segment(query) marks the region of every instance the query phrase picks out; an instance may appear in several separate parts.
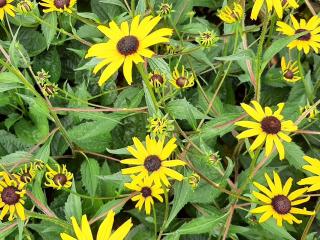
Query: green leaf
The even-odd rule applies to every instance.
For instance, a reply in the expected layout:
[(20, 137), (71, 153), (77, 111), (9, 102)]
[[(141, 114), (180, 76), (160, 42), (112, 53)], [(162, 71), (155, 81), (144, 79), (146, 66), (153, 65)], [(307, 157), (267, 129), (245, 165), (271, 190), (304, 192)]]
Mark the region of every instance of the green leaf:
[(293, 142), (287, 143), (288, 142), (283, 142), (283, 143), (285, 150), (285, 158), (288, 160), (289, 164), (293, 166), (297, 169), (301, 170), (303, 165), (305, 165), (306, 164), (304, 160), (303, 161), (303, 156), (305, 156), (305, 154), (297, 144)]
[[(65, 206), (65, 212), (66, 218), (69, 222), (72, 216), (76, 218), (77, 222), (79, 223), (81, 222), (82, 212), (81, 199), (79, 196), (72, 193), (70, 193), (66, 203)], [(73, 181), (71, 189), (74, 192), (76, 192), (76, 190), (74, 181)]]
[(195, 107), (185, 99), (176, 99), (178, 100), (173, 100), (168, 103), (166, 107), (167, 112), (174, 118), (177, 119), (182, 120), (186, 120), (190, 123), (192, 124), (195, 118), (196, 119), (210, 119), (206, 115), (201, 112)]
[(180, 235), (187, 234), (195, 234), (208, 233), (212, 232), (214, 228), (225, 220), (229, 213), (227, 213), (223, 215), (216, 215), (214, 214), (209, 216), (201, 217), (194, 219), (189, 222), (184, 224), (177, 230), (174, 232)]
[(55, 47), (53, 47), (49, 49), (49, 50), (42, 53), (34, 58), (33, 63), (33, 67), (35, 72), (40, 71), (43, 69), (51, 76), (49, 80), (55, 83), (59, 81), (61, 75), (61, 71), (62, 69), (60, 57)]
[(51, 240), (55, 240), (60, 239), (60, 233), (64, 232), (64, 229), (61, 227), (50, 222), (46, 221), (43, 221), (39, 224), (28, 224), (28, 228), (29, 228), (37, 232), (42, 238), (42, 239)]
[(84, 186), (87, 190), (90, 195), (90, 196), (94, 196), (96, 192), (98, 184), (98, 177), (100, 170), (99, 164), (96, 159), (88, 158), (82, 163), (80, 170), (81, 172), (82, 182)]
[(261, 227), (267, 232), (273, 236), (277, 237), (275, 238), (271, 238), (274, 239), (282, 239), (293, 240), (297, 239), (293, 237), (285, 230), (285, 228), (277, 226), (276, 221), (273, 219), (271, 219), (261, 224)]
[(232, 61), (239, 60), (243, 61), (252, 59), (253, 57), (254, 59), (254, 54), (252, 50), (250, 49), (246, 49), (248, 50), (243, 50), (239, 52), (232, 55), (219, 57), (215, 57), (214, 59), (221, 61)]
[(98, 2), (114, 5), (119, 6), (125, 10), (127, 10), (127, 9), (123, 2), (119, 0), (101, 0)]
[[(57, 16), (55, 12), (50, 12), (45, 15), (43, 20), (47, 23), (45, 24), (42, 23), (41, 28), (47, 44), (47, 48), (49, 48), (50, 45), (56, 34), (57, 22)], [(48, 26), (50, 23), (50, 27)]]
[(165, 228), (168, 228), (170, 224), (175, 218), (179, 212), (188, 202), (190, 194), (192, 190), (189, 184), (187, 179), (184, 179), (184, 180), (180, 182), (176, 182), (174, 185), (174, 197), (172, 206), (168, 219), (166, 223)]
[(291, 42), (305, 34), (304, 32), (291, 36), (289, 36), (281, 38), (273, 42), (272, 44), (265, 52), (262, 59), (261, 69), (260, 72), (262, 72), (273, 57), (275, 55), (288, 45)]
[(305, 92), (307, 96), (307, 97), (311, 103), (313, 101), (315, 97), (314, 94), (314, 88), (311, 77), (311, 71), (307, 71), (309, 72), (305, 75), (305, 78), (303, 82), (304, 84)]
[(39, 32), (35, 30), (29, 29), (21, 29), (19, 33), (17, 39), (24, 47), (27, 51), (30, 57), (36, 56), (37, 55), (44, 51), (47, 47), (46, 40), (44, 36)]
[(13, 153), (20, 150), (22, 154), (23, 151), (28, 151), (31, 147), (31, 145), (25, 143), (19, 139), (13, 134), (4, 130), (0, 130), (0, 155), (6, 155), (10, 153)]
[(2, 165), (9, 166), (13, 165), (20, 161), (22, 160), (20, 159), (26, 159), (24, 160), (29, 161), (32, 157), (32, 155), (30, 153), (22, 151), (16, 151), (16, 152), (9, 154), (5, 156), (1, 157), (0, 162)]
[(74, 127), (68, 131), (69, 136), (73, 142), (82, 148), (89, 151), (102, 152), (104, 151), (111, 141), (111, 133), (110, 135), (111, 130), (117, 126), (119, 122), (126, 115), (114, 114), (106, 114), (110, 119), (105, 119), (94, 121), (82, 123)]
[(227, 113), (215, 118), (214, 119), (209, 121), (200, 129), (200, 133), (193, 136), (192, 139), (195, 139), (199, 137), (207, 139), (208, 138), (213, 138), (217, 136), (222, 136), (227, 133), (232, 131), (235, 127), (233, 123), (231, 123), (241, 115), (240, 113)]

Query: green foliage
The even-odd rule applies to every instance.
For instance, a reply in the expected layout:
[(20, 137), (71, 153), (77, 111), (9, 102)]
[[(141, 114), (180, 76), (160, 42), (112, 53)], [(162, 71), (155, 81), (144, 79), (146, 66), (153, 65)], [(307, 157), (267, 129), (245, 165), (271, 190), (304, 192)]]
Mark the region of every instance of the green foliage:
[[(306, 155), (320, 159), (319, 80), (320, 59), (315, 50), (320, 42), (318, 34), (311, 37), (315, 42), (307, 55), (295, 47), (289, 50), (287, 45), (298, 39), (307, 44), (305, 32), (295, 29), (296, 34), (289, 36), (279, 32), (280, 21), (293, 25), (289, 14), (308, 20), (320, 6), (318, 2), (299, 1), (299, 8), (295, 9), (288, 4), (281, 20), (274, 10), (268, 12), (266, 0), (256, 20), (250, 18), (253, 5), (259, 1), (235, 1), (245, 5), (245, 17), (230, 25), (219, 18), (220, 9), (227, 5), (232, 8), (233, 1), (213, 0), (140, 0), (134, 1), (112, 0), (82, 0), (72, 7), (71, 13), (46, 12), (37, 0), (28, 13), (16, 12), (15, 18), (6, 13), (0, 25), (0, 158), (1, 174), (18, 172), (26, 163), (29, 168), (39, 160), (50, 166), (64, 165), (73, 174), (72, 187), (58, 190), (45, 186), (50, 176), (46, 166), (39, 167), (31, 183), (24, 185), (27, 222), (17, 218), (9, 223), (6, 215), (0, 224), (0, 239), (57, 240), (64, 231), (75, 238), (70, 218), (74, 216), (80, 225), (83, 214), (87, 215), (94, 240), (100, 224), (110, 210), (115, 212), (113, 232), (131, 217), (133, 225), (125, 240), (210, 240), (217, 239), (254, 240), (293, 239), (318, 240), (319, 205), (316, 194), (305, 192), (304, 196), (312, 196), (309, 201), (297, 207), (316, 211), (316, 216), (296, 216), (303, 224), (284, 224), (280, 228), (272, 217), (264, 223), (259, 223), (260, 214), (252, 214), (250, 210), (263, 204), (253, 197), (254, 181), (267, 186), (264, 173), (278, 172), (283, 183), (292, 176), (294, 190), (300, 187), (297, 182), (303, 178), (316, 175), (302, 168), (308, 163), (302, 158)], [(167, 167), (183, 175), (182, 181), (174, 180), (170, 171), (169, 186), (161, 186), (165, 191), (160, 202), (154, 197), (150, 215), (145, 215), (145, 204), (140, 211), (132, 197), (142, 194), (142, 190), (132, 191), (125, 186), (137, 174), (124, 175), (121, 169), (140, 166), (122, 164), (121, 160), (139, 158), (143, 162), (151, 150), (147, 145), (147, 153), (132, 154), (128, 146), (136, 148), (132, 137), (139, 139), (145, 146), (150, 124), (161, 130), (161, 122), (150, 122), (156, 116), (171, 121), (174, 129), (166, 134), (165, 143), (175, 137), (177, 147), (167, 159), (185, 161), (185, 166)], [(132, 84), (128, 86), (125, 76), (131, 54), (126, 55), (125, 64), (120, 66), (101, 87), (97, 81), (113, 63), (94, 73), (93, 69), (107, 58), (111, 60), (120, 55), (118, 42), (109, 38), (97, 26), (109, 27), (111, 20), (126, 32), (126, 20), (130, 29), (134, 17), (140, 14), (140, 19), (161, 14), (163, 18), (151, 29), (144, 25), (137, 32), (148, 34), (163, 28), (172, 28), (172, 35), (167, 42), (157, 35), (138, 40), (140, 55), (148, 39), (161, 42), (147, 47), (155, 53), (151, 58), (143, 56), (144, 62), (138, 63), (135, 57), (132, 66)], [(240, 120), (253, 120), (241, 107), (241, 103), (250, 104), (250, 100), (257, 100), (263, 108), (269, 106), (274, 112), (280, 102), (286, 103), (282, 112), (283, 121), (290, 120), (298, 125), (298, 131), (289, 132), (292, 142), (282, 141), (286, 157), (280, 162), (278, 151), (274, 146), (271, 156), (265, 157), (265, 144), (250, 152), (255, 136), (251, 136), (243, 140), (236, 137), (246, 129), (235, 125)], [(282, 56), (296, 66), (301, 80), (294, 83), (285, 81), (281, 63)], [(194, 77), (194, 86), (180, 89), (173, 85), (175, 67), (180, 71), (184, 67), (181, 82), (186, 74)], [(211, 31), (220, 39), (206, 49), (199, 42), (200, 33)], [(94, 51), (98, 58), (87, 57), (88, 49), (93, 46), (105, 46), (110, 39), (117, 48)], [(159, 87), (155, 87), (149, 78), (156, 71), (167, 80)], [(160, 9), (165, 4), (173, 9), (167, 16)], [(237, 14), (228, 12), (229, 17), (236, 18)], [(310, 105), (309, 113), (301, 115)], [(15, 7), (22, 1), (12, 1)]]

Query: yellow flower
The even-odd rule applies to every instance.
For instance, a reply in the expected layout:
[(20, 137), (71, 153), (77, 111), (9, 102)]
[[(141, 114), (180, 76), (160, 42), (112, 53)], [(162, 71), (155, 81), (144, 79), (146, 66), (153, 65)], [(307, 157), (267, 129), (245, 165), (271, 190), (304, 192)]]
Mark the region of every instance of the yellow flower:
[(0, 220), (3, 220), (4, 216), (9, 212), (10, 214), (8, 220), (12, 221), (15, 217), (16, 214), (20, 219), (24, 221), (25, 219), (25, 215), (24, 206), (25, 202), (22, 198), (24, 197), (25, 193), (24, 184), (19, 184), (18, 181), (12, 180), (5, 172), (1, 172), (0, 175), (1, 178), (0, 183), (0, 207), (1, 209)]
[(157, 17), (147, 16), (140, 22), (140, 16), (135, 16), (132, 21), (130, 29), (127, 21), (121, 23), (120, 29), (114, 21), (110, 22), (108, 27), (101, 25), (97, 27), (101, 32), (109, 38), (109, 41), (105, 43), (99, 43), (92, 46), (88, 51), (86, 58), (91, 57), (95, 57), (102, 60), (99, 64), (97, 64), (93, 71), (95, 74), (104, 67), (108, 65), (103, 71), (99, 81), (100, 86), (104, 83), (123, 65), (123, 74), (129, 85), (132, 83), (132, 63), (138, 64), (144, 62), (143, 57), (151, 58), (154, 54), (154, 52), (147, 48), (159, 43), (169, 42), (169, 40), (166, 36), (172, 36), (172, 29), (166, 28), (162, 28), (151, 33), (152, 29), (157, 25), (161, 18), (158, 15)]
[(162, 116), (159, 114), (157, 114), (152, 117), (148, 118), (148, 121), (147, 130), (151, 135), (153, 137), (163, 138), (167, 136), (168, 136), (169, 132), (173, 131), (174, 130), (173, 121), (168, 119), (167, 116)]
[(46, 165), (49, 171), (47, 171), (45, 175), (46, 177), (47, 183), (46, 181), (45, 186), (54, 188), (59, 190), (62, 188), (70, 188), (72, 184), (73, 174), (67, 171), (66, 167), (67, 166), (63, 164), (62, 167), (58, 164), (56, 164), (57, 168), (57, 171), (53, 170), (49, 165)]
[(175, 143), (176, 139), (174, 138), (170, 139), (168, 143), (164, 147), (164, 139), (160, 139), (159, 141), (150, 138), (150, 136), (146, 136), (146, 147), (142, 144), (138, 138), (134, 137), (133, 140), (135, 148), (130, 146), (126, 149), (135, 157), (128, 159), (122, 160), (121, 163), (131, 165), (137, 165), (129, 168), (122, 169), (122, 174), (128, 175), (129, 174), (138, 174), (137, 176), (140, 180), (148, 176), (154, 182), (161, 187), (161, 180), (165, 186), (169, 186), (170, 184), (166, 176), (168, 176), (179, 181), (183, 180), (183, 175), (169, 168), (171, 167), (180, 166), (184, 166), (185, 162), (176, 159), (174, 160), (168, 160), (169, 157), (176, 148), (177, 146)]
[(305, 54), (308, 54), (310, 50), (310, 46), (317, 54), (320, 47), (320, 18), (317, 16), (313, 16), (307, 23), (305, 19), (300, 19), (300, 24), (297, 20), (293, 15), (290, 15), (293, 27), (284, 22), (280, 21), (277, 22), (277, 27), (278, 25), (277, 31), (281, 32), (285, 35), (290, 36), (304, 32), (307, 32), (290, 43), (286, 46), (290, 49), (297, 48), (300, 52), (303, 48)]
[(219, 39), (213, 31), (212, 31), (206, 30), (208, 31), (201, 32), (199, 36), (199, 37), (196, 38), (196, 40), (201, 46), (205, 48), (209, 48), (215, 45), (215, 44)]
[(0, 0), (0, 20), (3, 20), (4, 18), (5, 13), (6, 13), (13, 17), (15, 16), (15, 10), (14, 6), (9, 3), (11, 3), (15, 0)]
[(150, 215), (151, 211), (151, 207), (154, 203), (153, 197), (158, 199), (161, 202), (163, 202), (163, 197), (160, 195), (164, 193), (164, 190), (159, 185), (153, 184), (153, 180), (149, 177), (142, 179), (132, 176), (133, 181), (130, 183), (124, 183), (127, 188), (138, 192), (138, 194), (132, 197), (131, 200), (134, 201), (138, 201), (135, 206), (137, 208), (140, 210), (142, 209), (143, 205), (145, 205), (145, 211), (147, 215)]
[(40, 171), (41, 170), (45, 167), (45, 165), (43, 161), (38, 159), (38, 160), (35, 161), (31, 163), (32, 166), (31, 167)]
[[(131, 219), (128, 220), (123, 224), (115, 231), (112, 234), (112, 229), (114, 221), (115, 212), (111, 210), (112, 211), (109, 211), (106, 217), (100, 226), (97, 235), (96, 240), (122, 240), (126, 237), (133, 225)], [(71, 219), (74, 231), (76, 238), (73, 237), (65, 233), (61, 233), (60, 235), (62, 240), (93, 240), (93, 238), (90, 226), (86, 215), (82, 216), (81, 224), (81, 228), (78, 224), (75, 218), (71, 216)]]
[(303, 169), (310, 172), (314, 174), (316, 174), (316, 176), (314, 176), (308, 177), (303, 179), (298, 182), (299, 185), (312, 185), (308, 188), (308, 192), (320, 190), (320, 162), (318, 159), (309, 157), (310, 156), (303, 156), (304, 160), (308, 162), (311, 165), (305, 165), (304, 164)]
[(247, 113), (251, 117), (258, 122), (250, 121), (238, 121), (235, 125), (251, 129), (244, 131), (237, 136), (238, 139), (248, 138), (250, 137), (257, 136), (257, 137), (250, 147), (249, 151), (253, 151), (266, 142), (265, 157), (270, 155), (275, 144), (278, 151), (280, 160), (284, 159), (285, 153), (284, 147), (281, 141), (291, 142), (293, 140), (286, 134), (297, 130), (297, 126), (290, 120), (284, 121), (281, 112), (284, 107), (284, 103), (278, 103), (278, 108), (274, 113), (270, 107), (265, 107), (265, 111), (257, 101), (251, 101), (255, 108), (253, 108), (246, 104), (242, 103), (241, 106)]
[(164, 85), (166, 81), (166, 79), (165, 74), (164, 74), (157, 70), (156, 70), (151, 73), (149, 73), (149, 81), (152, 87), (157, 88), (158, 88)]
[(234, 4), (233, 8), (231, 8), (227, 5), (218, 11), (218, 12), (217, 16), (223, 21), (229, 24), (231, 24), (237, 22), (243, 18), (243, 10), (242, 6), (238, 3), (234, 2), (233, 4)]
[(285, 81), (293, 83), (300, 80), (301, 78), (299, 75), (299, 71), (296, 60), (295, 62), (289, 61), (287, 65), (285, 58), (286, 57), (282, 57), (281, 62), (281, 66), (283, 77), (283, 78)]
[(21, 183), (26, 184), (31, 182), (34, 178), (36, 174), (36, 172), (32, 165), (29, 168), (27, 164), (25, 164), (24, 167), (19, 169), (19, 172), (11, 174), (17, 179), (15, 180), (19, 181)]
[(77, 0), (41, 0), (40, 5), (46, 8), (42, 11), (46, 13), (51, 12), (65, 12), (72, 13), (72, 9), (75, 4), (76, 4)]
[(17, 5), (17, 9), (19, 13), (24, 14), (25, 14), (32, 11), (35, 7), (34, 3), (29, 0), (24, 0), (20, 1)]
[(251, 213), (258, 214), (263, 213), (259, 220), (259, 223), (265, 222), (267, 220), (272, 216), (277, 222), (277, 226), (282, 226), (282, 220), (286, 221), (291, 224), (294, 222), (299, 224), (303, 221), (297, 219), (293, 214), (314, 215), (315, 212), (307, 211), (306, 208), (301, 209), (294, 206), (297, 206), (310, 200), (310, 196), (302, 199), (297, 199), (301, 196), (307, 191), (307, 188), (303, 188), (296, 190), (289, 194), (292, 184), (292, 178), (289, 178), (283, 186), (281, 180), (279, 176), (276, 172), (273, 172), (274, 176), (274, 183), (272, 181), (267, 173), (265, 173), (265, 177), (268, 183), (269, 189), (266, 187), (256, 182), (253, 183), (257, 189), (259, 189), (262, 193), (253, 191), (255, 192), (251, 193), (259, 200), (261, 201), (263, 206), (258, 207), (250, 211)]
[(189, 176), (188, 181), (188, 182), (194, 191), (198, 186), (200, 181), (200, 177), (197, 173), (193, 173)]
[[(281, 20), (283, 16), (283, 9), (289, 6), (294, 8), (298, 8), (299, 6), (296, 1), (297, 0), (287, 0), (285, 4), (282, 3), (285, 1), (281, 0), (266, 0), (266, 3), (268, 12), (271, 12), (273, 8), (274, 8), (277, 15)], [(256, 20), (259, 13), (265, 0), (255, 0), (255, 2), (252, 9), (251, 15), (251, 19)]]
[(164, 18), (168, 17), (171, 13), (175, 12), (172, 8), (172, 4), (167, 3), (163, 2), (164, 3), (160, 3), (159, 8), (160, 9), (156, 12), (161, 16), (159, 17), (164, 17)]
[(178, 68), (176, 65), (175, 69), (172, 74), (172, 80), (170, 81), (175, 87), (179, 89), (192, 87), (194, 84), (194, 76), (192, 73), (190, 74), (186, 71), (184, 66), (182, 66), (182, 69), (181, 74), (178, 70)]
[(309, 112), (306, 117), (310, 123), (312, 120), (316, 120), (319, 114), (319, 112), (317, 108), (315, 108), (310, 111), (311, 106), (310, 105), (308, 102), (307, 105), (303, 107), (300, 107), (300, 112), (302, 115), (305, 111), (309, 111)]

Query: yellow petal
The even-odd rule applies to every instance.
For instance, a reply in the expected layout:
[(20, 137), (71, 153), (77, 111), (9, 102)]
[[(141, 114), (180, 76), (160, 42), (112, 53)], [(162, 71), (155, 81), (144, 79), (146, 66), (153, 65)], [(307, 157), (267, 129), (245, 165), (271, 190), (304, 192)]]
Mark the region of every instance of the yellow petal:
[(131, 85), (132, 83), (132, 61), (131, 57), (126, 57), (125, 61), (124, 59), (123, 72), (124, 76), (128, 84)]
[(102, 223), (101, 224), (98, 231), (97, 236), (97, 240), (109, 240), (110, 235), (112, 230), (114, 219), (115, 213), (112, 209), (111, 211), (109, 211), (106, 217)]

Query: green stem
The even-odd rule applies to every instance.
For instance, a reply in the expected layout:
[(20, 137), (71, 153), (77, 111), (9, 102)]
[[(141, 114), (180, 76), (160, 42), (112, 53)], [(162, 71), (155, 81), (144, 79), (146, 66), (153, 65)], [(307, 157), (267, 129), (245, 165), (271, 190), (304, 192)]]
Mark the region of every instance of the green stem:
[(138, 63), (137, 66), (139, 72), (146, 87), (149, 93), (153, 104), (156, 111), (160, 110), (159, 109), (159, 107), (153, 91), (151, 84), (150, 85), (148, 74), (147, 74), (145, 69), (143, 63)]
[(135, 0), (131, 0), (131, 12), (133, 18), (135, 15)]
[(317, 214), (320, 210), (320, 199), (319, 199), (317, 204), (315, 208), (315, 214), (310, 217), (308, 222), (304, 230), (302, 235), (301, 240), (306, 240), (307, 238), (308, 233), (315, 218)]
[(256, 95), (255, 97), (258, 102), (260, 101), (261, 93), (261, 75), (262, 73), (260, 69), (262, 68), (260, 68), (262, 57), (263, 47), (266, 35), (268, 29), (269, 17), (269, 13), (265, 18), (263, 22), (262, 30), (258, 46), (256, 64), (256, 70), (255, 68), (256, 74), (257, 86), (256, 91)]
[(165, 210), (163, 223), (160, 230), (157, 240), (160, 240), (165, 229), (169, 214), (169, 202), (168, 193), (166, 188), (163, 184), (162, 187), (164, 191), (165, 203)]
[(157, 237), (157, 221), (156, 210), (154, 204), (152, 204), (153, 214), (154, 222), (154, 226), (155, 240)]

